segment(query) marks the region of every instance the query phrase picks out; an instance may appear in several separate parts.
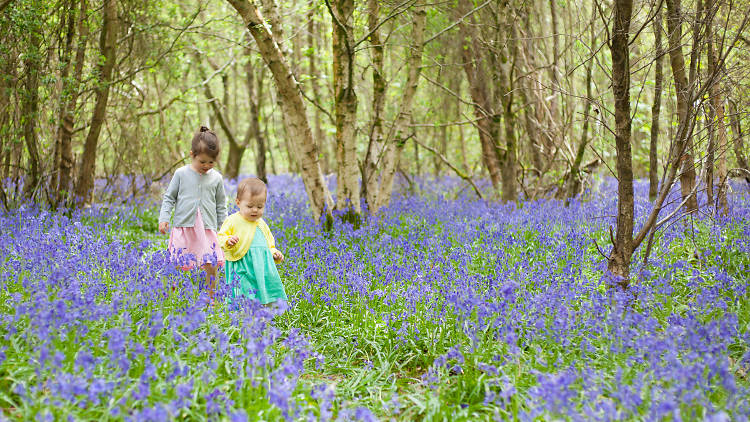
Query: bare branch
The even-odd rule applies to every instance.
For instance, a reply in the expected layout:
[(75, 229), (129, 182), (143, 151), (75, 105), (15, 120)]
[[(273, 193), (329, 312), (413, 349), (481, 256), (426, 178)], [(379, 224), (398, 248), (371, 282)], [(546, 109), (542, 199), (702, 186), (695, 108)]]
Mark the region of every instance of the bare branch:
[(462, 179), (467, 181), (472, 187), (477, 195), (480, 199), (484, 199), (479, 189), (471, 177), (471, 176), (466, 174), (459, 169), (453, 165), (454, 164), (438, 151), (431, 147), (422, 143), (414, 136), (414, 142), (433, 153), (445, 163), (449, 167)]
[(200, 82), (189, 87), (185, 89), (180, 93), (175, 96), (168, 101), (161, 107), (156, 109), (144, 111), (137, 114), (136, 113), (136, 117), (141, 117), (156, 114), (167, 109), (175, 102), (179, 100), (188, 92), (193, 89), (202, 87), (206, 85), (217, 75), (221, 73), (229, 66), (234, 62), (234, 58), (226, 63)]
[[(388, 16), (378, 23), (367, 33), (359, 40), (353, 44), (353, 48), (355, 48), (360, 44), (365, 41), (384, 24), (388, 21), (397, 16), (403, 13), (417, 1), (415, 0), (407, 0), (395, 7), (394, 11)], [(397, 10), (404, 6), (404, 10), (400, 11)]]
[(335, 118), (324, 108), (313, 99), (306, 95), (306, 93), (300, 87), (299, 91), (304, 98), (312, 104), (323, 113), (330, 119), (330, 122), (335, 124)]
[(489, 0), (478, 6), (459, 18), (459, 19), (447, 27), (443, 29), (434, 35), (423, 42), (423, 45), (425, 45), (437, 38), (444, 33), (450, 30), (454, 27), (462, 23), (464, 19), (483, 8), (488, 5), (493, 1)]

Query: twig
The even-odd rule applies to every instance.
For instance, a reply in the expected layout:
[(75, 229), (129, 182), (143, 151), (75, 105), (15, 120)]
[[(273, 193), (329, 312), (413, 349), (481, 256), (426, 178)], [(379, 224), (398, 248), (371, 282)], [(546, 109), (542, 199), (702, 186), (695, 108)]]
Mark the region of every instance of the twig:
[[(415, 0), (407, 0), (395, 7), (393, 12), (376, 25), (366, 34), (359, 40), (354, 43), (353, 48), (355, 48), (360, 44), (369, 38), (374, 33), (384, 24), (391, 19), (403, 13), (417, 1)], [(399, 11), (402, 6), (406, 10)]]
[(492, 2), (492, 0), (489, 0), (484, 3), (478, 6), (461, 17), (456, 21), (447, 27), (443, 29), (434, 35), (423, 42), (423, 45), (425, 45), (432, 41), (444, 33), (463, 22), (464, 19), (479, 10), (483, 8)]
[(335, 124), (335, 120), (333, 116), (324, 108), (315, 101), (308, 96), (306, 94), (302, 88), (301, 90), (301, 87), (299, 83), (297, 83), (299, 89), (298, 90), (305, 99), (307, 100), (323, 113), (330, 119), (331, 123)]
[[(155, 114), (167, 109), (171, 104), (180, 99), (184, 95), (191, 90), (200, 87), (204, 86), (210, 82), (215, 76), (221, 73), (229, 66), (235, 62), (234, 57), (218, 69), (212, 73), (205, 79), (198, 83), (189, 87), (171, 99), (165, 104), (160, 108), (153, 110), (149, 110), (136, 114), (136, 117), (140, 117)], [(198, 55), (203, 53), (199, 50), (195, 50)], [(80, 130), (84, 128), (80, 128), (76, 130)]]
[(414, 136), (414, 142), (436, 155), (462, 179), (467, 181), (472, 187), (477, 195), (480, 199), (484, 199), (484, 198), (479, 189), (474, 182), (470, 176), (465, 174), (461, 170), (456, 167), (444, 156), (440, 152), (429, 146), (422, 143)]
[(603, 252), (595, 238), (592, 238), (597, 249), (603, 258), (608, 259), (609, 259), (609, 256), (608, 256)]
[(171, 173), (174, 168), (185, 161), (187, 157), (183, 157), (174, 163), (163, 173), (158, 177), (156, 178), (151, 178), (152, 182), (159, 181), (164, 178), (167, 174)]

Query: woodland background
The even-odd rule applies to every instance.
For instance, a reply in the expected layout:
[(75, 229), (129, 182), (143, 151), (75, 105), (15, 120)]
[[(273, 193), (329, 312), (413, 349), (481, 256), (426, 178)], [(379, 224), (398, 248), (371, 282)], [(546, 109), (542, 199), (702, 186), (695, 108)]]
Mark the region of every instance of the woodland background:
[[(479, 196), (505, 201), (546, 197), (572, 198), (586, 190), (592, 173), (619, 179), (617, 223), (609, 269), (626, 277), (631, 254), (656, 229), (676, 215), (659, 215), (669, 190), (679, 179), (685, 213), (698, 211), (697, 196), (705, 194), (713, 209), (726, 209), (726, 178), (733, 176), (750, 180), (742, 129), (748, 126), (748, 3), (733, 0), (497, 1), (358, 1), (170, 1), (4, 0), (0, 3), (0, 176), (4, 180), (0, 198), (7, 209), (29, 198), (57, 207), (80, 207), (91, 201), (95, 179), (105, 187), (125, 177), (132, 195), (158, 187), (187, 158), (190, 137), (201, 123), (215, 129), (224, 144), (218, 168), (229, 180), (241, 174), (300, 174), (314, 217), (333, 210), (348, 214), (375, 213), (390, 202), (394, 176), (457, 174)], [(649, 178), (653, 211), (636, 233), (633, 226), (633, 178)], [(335, 202), (326, 182), (335, 174)], [(480, 189), (481, 180), (490, 180), (493, 189)]]
[[(0, 420), (255, 420), (680, 420), (721, 421), (750, 419), (750, 189), (745, 132), (749, 122), (750, 4), (745, 0), (465, 0), (461, 1), (245, 0), (0, 0)], [(213, 128), (224, 143), (219, 164), (230, 199), (241, 175), (255, 174), (268, 180), (267, 220), (285, 260), (279, 267), (290, 306), (266, 307), (251, 299), (230, 298), (232, 286), (220, 282), (212, 304), (200, 272), (177, 269), (167, 252), (167, 237), (156, 232), (162, 191), (175, 169), (189, 161), (190, 140), (201, 124)]]

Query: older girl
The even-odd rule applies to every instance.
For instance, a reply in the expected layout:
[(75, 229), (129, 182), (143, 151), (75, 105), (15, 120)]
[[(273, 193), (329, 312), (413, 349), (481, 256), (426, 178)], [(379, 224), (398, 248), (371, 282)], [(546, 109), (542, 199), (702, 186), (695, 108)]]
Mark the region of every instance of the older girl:
[(169, 229), (170, 216), (174, 210), (168, 249), (173, 259), (184, 269), (191, 269), (198, 265), (205, 273), (209, 297), (213, 301), (217, 268), (224, 263), (224, 256), (217, 237), (217, 230), (226, 218), (226, 199), (222, 175), (214, 169), (220, 149), (216, 134), (203, 125), (193, 137), (190, 153), (191, 163), (176, 170), (164, 195), (159, 218), (159, 231), (164, 235)]

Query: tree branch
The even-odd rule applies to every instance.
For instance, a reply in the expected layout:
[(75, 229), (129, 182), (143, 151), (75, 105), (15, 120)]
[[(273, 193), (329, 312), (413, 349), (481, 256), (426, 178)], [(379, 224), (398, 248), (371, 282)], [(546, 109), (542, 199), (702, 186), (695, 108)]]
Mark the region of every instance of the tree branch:
[(453, 163), (438, 151), (431, 147), (422, 143), (414, 136), (414, 142), (433, 153), (445, 163), (449, 167), (462, 179), (467, 181), (472, 187), (477, 195), (480, 199), (484, 199), (484, 198), (479, 189), (475, 183), (470, 176), (466, 174), (452, 164)]
[(299, 89), (299, 91), (303, 97), (307, 100), (323, 113), (327, 116), (332, 124), (335, 124), (335, 120), (333, 116), (324, 108), (315, 101), (308, 96), (306, 94), (303, 89)]
[[(359, 40), (354, 43), (353, 48), (355, 48), (360, 44), (366, 40), (374, 33), (384, 24), (391, 19), (403, 13), (417, 1), (415, 0), (407, 0), (395, 7), (394, 12), (393, 12), (376, 25), (367, 33)], [(403, 11), (397, 12), (396, 11), (408, 3), (410, 3)]]
[(456, 26), (462, 23), (464, 19), (483, 8), (488, 5), (493, 1), (489, 0), (487, 1), (468, 12), (453, 23), (447, 27), (437, 33), (423, 42), (422, 44), (425, 45), (434, 40), (444, 33), (450, 30)]

